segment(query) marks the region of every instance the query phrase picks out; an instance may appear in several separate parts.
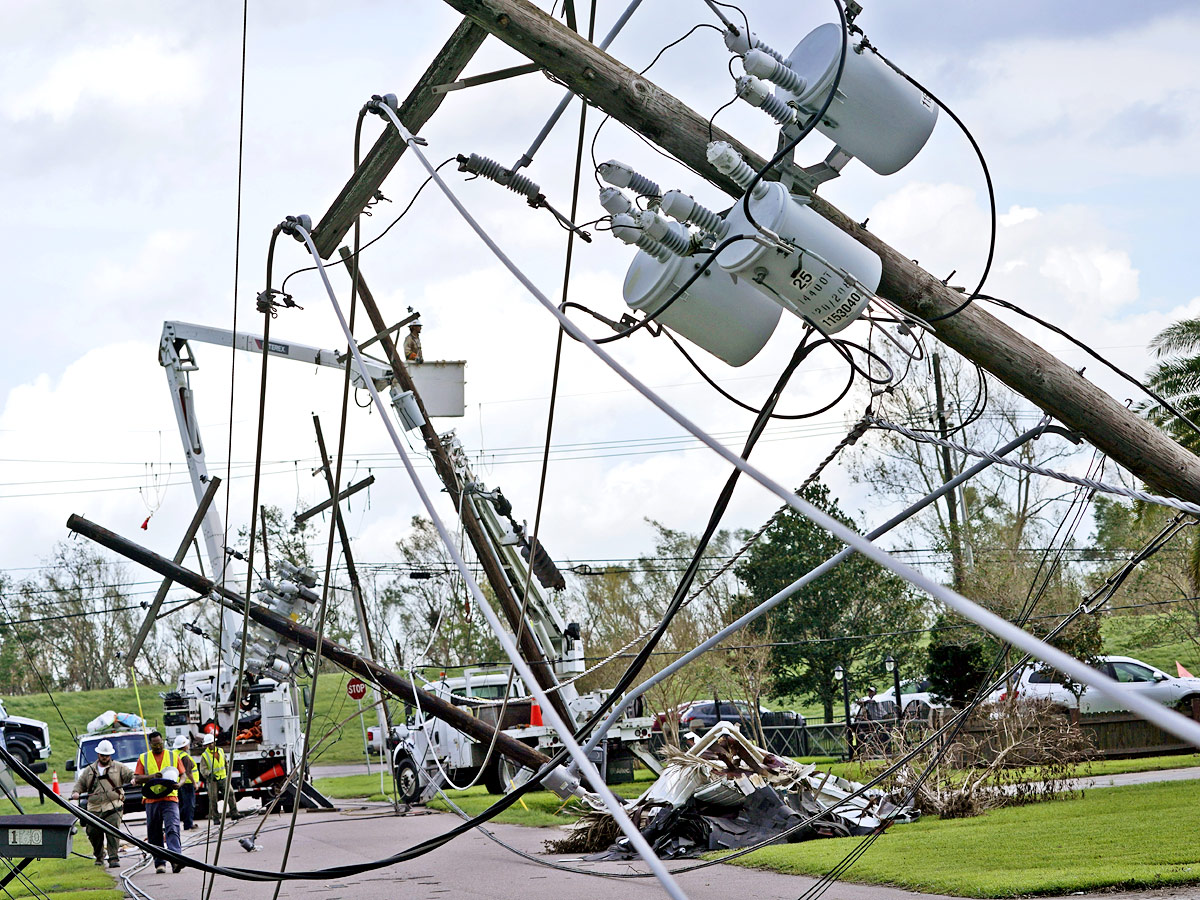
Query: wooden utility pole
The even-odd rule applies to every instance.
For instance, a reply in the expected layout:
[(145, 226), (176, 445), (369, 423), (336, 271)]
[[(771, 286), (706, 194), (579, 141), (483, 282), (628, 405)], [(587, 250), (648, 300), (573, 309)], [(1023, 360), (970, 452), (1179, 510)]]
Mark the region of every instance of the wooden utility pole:
[[(933, 326), (940, 341), (981, 366), (1135, 474), (1155, 490), (1200, 503), (1200, 460), (1044, 349), (990, 315), (978, 302)], [(705, 156), (711, 127), (707, 119), (525, 0), (445, 0), (450, 6), (530, 59), (585, 99), (685, 163), (732, 196), (741, 196), (736, 185), (713, 169)], [(926, 321), (950, 312), (964, 301), (964, 295), (947, 286), (817, 195), (810, 207), (877, 253), (884, 264), (878, 294)], [(719, 128), (712, 127), (712, 139), (730, 142), (758, 170), (767, 161)], [(341, 197), (325, 218), (347, 214)], [(352, 215), (362, 210), (361, 204), (348, 212)]]
[[(956, 590), (962, 590), (964, 573), (962, 552), (956, 501), (957, 490), (953, 490), (945, 496), (950, 534), (950, 546), (952, 558), (953, 584)], [(939, 436), (943, 441), (948, 439), (948, 429), (944, 406), (944, 396), (941, 377), (940, 356), (935, 351), (932, 355), (932, 365), (935, 389), (936, 417)], [(954, 474), (950, 448), (943, 446), (940, 453), (943, 485), (954, 479)]]
[[(388, 128), (379, 138), (331, 207), (311, 235), (322, 258), (329, 258), (351, 227), (358, 214), (363, 210), (407, 148), (394, 128)], [(416, 134), (445, 100), (445, 93), (436, 94), (431, 90), (435, 86), (456, 80), (482, 43), (488, 33), (469, 20), (464, 20), (456, 29), (399, 108), (398, 117), (412, 133)]]
[[(364, 595), (354, 559), (350, 540), (341, 511), (341, 505), (330, 458), (327, 451), (319, 418), (314, 412), (313, 420), (321, 461), (321, 468), (330, 496), (336, 528), (342, 549), (365, 656), (372, 661), (379, 662), (379, 656), (370, 629)], [(392, 755), (389, 751), (390, 723), (391, 718), (386, 699), (379, 696), (377, 689), (373, 687), (372, 692), (378, 726), (380, 730), (380, 753), (389, 776), (395, 782), (395, 774)], [(399, 797), (393, 797), (393, 806), (399, 810)], [(366, 743), (365, 721), (363, 723), (364, 743)], [(368, 749), (368, 771), (369, 775), (369, 753)]]
[(522, 605), (511, 589), (496, 553), (471, 505), (463, 501), (461, 486), (449, 455), (432, 425), (409, 373), (373, 297), (349, 249), (342, 247), (339, 252), (346, 261), (351, 278), (357, 280), (358, 296), (377, 334), (396, 378), (403, 390), (411, 391), (420, 409), (423, 421), (420, 431), (437, 473), (458, 513), (465, 533), (473, 546), (482, 569), (518, 641), (520, 651), (563, 721), (569, 724), (575, 721), (558, 691), (552, 689), (558, 684), (553, 671), (533, 633), (523, 622)]
[(549, 761), (548, 757), (504, 733), (499, 732), (464, 708), (458, 707), (428, 691), (415, 692), (409, 680), (327, 638), (319, 638), (316, 632), (255, 603), (249, 603), (239, 594), (185, 568), (164, 557), (80, 516), (71, 515), (66, 523), (68, 528), (202, 595), (212, 594), (222, 605), (239, 613), (244, 610), (255, 622), (379, 686), (410, 705), (419, 705), (426, 714), (443, 720), (481, 743), (495, 742), (497, 752), (524, 767), (537, 770)]

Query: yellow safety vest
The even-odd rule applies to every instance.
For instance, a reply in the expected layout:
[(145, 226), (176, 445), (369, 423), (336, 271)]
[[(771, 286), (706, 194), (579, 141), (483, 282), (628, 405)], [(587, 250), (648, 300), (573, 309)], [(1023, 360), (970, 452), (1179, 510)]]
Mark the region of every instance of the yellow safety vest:
[(226, 771), (225, 758), (223, 752), (218, 748), (214, 746), (210, 746), (203, 751), (202, 758), (207, 757), (210, 770), (210, 777), (215, 780), (221, 781), (226, 778)]
[[(151, 776), (158, 775), (164, 768), (173, 767), (182, 775), (182, 768), (179, 761), (179, 752), (174, 750), (166, 749), (163, 754), (163, 764), (159, 764), (153, 752), (148, 750), (138, 757), (144, 773)], [(149, 796), (143, 789), (143, 797), (146, 802), (155, 802), (163, 800), (178, 800), (177, 789), (160, 796)]]

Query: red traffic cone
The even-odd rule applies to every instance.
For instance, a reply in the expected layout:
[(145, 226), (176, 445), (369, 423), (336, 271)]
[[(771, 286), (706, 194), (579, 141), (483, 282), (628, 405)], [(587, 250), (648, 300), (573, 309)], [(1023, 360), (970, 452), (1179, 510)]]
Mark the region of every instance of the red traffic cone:
[(531, 727), (544, 725), (543, 721), (542, 712), (539, 704), (535, 702), (531, 703), (530, 718), (530, 725)]
[(264, 772), (251, 781), (251, 786), (257, 786), (266, 782), (283, 777), (286, 773), (282, 765), (276, 764), (274, 767)]
[(59, 781), (56, 770), (52, 774), (51, 789), (54, 794), (61, 796), (61, 790)]

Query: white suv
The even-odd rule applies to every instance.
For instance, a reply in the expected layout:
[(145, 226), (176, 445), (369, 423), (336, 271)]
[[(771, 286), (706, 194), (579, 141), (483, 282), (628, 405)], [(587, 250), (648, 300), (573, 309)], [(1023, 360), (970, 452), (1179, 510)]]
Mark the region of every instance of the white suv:
[[(1184, 713), (1189, 712), (1191, 700), (1200, 696), (1200, 678), (1182, 678), (1174, 677), (1137, 659), (1123, 656), (1101, 656), (1095, 668), (1123, 685), (1127, 690), (1171, 707), (1184, 707)], [(1125, 709), (1121, 704), (1085, 687), (1079, 695), (1064, 685), (1062, 675), (1057, 671), (1032, 662), (1020, 675), (1020, 679), (1012, 692), (1002, 688), (992, 693), (987, 699), (993, 702), (1002, 702), (1012, 699), (1043, 699), (1068, 708), (1077, 708), (1084, 714), (1105, 713)]]

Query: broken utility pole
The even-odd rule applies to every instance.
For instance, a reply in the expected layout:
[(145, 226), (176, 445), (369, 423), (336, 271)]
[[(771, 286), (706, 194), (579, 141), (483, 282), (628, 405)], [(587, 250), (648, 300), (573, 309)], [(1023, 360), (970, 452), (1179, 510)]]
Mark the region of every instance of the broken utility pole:
[[(1200, 503), (1200, 460), (1046, 350), (992, 316), (977, 302), (932, 325), (939, 340), (983, 367), (1015, 391), (1075, 431), (1157, 491)], [(589, 102), (656, 144), (732, 196), (740, 196), (740, 189), (708, 163), (706, 152), (709, 139), (731, 143), (757, 171), (766, 160), (653, 83), (610, 56), (526, 0), (444, 0), (447, 4), (530, 59)], [(884, 265), (878, 295), (926, 321), (951, 312), (965, 301), (964, 295), (945, 284), (875, 236), (818, 195), (812, 198), (811, 208), (878, 254)], [(357, 173), (322, 221), (348, 221), (363, 209), (367, 196), (355, 205), (348, 188), (363, 180)]]
[(316, 632), (257, 604), (247, 602), (242, 596), (92, 522), (77, 515), (71, 515), (66, 523), (68, 528), (116, 552), (201, 595), (211, 595), (224, 606), (238, 613), (246, 612), (252, 620), (376, 685), (410, 705), (418, 705), (428, 715), (441, 719), (478, 741), (485, 743), (495, 741), (496, 751), (519, 765), (536, 771), (550, 761), (548, 757), (502, 732), (498, 732), (467, 709), (458, 707), (430, 692), (421, 691), (419, 696), (407, 679), (327, 638), (318, 639)]

